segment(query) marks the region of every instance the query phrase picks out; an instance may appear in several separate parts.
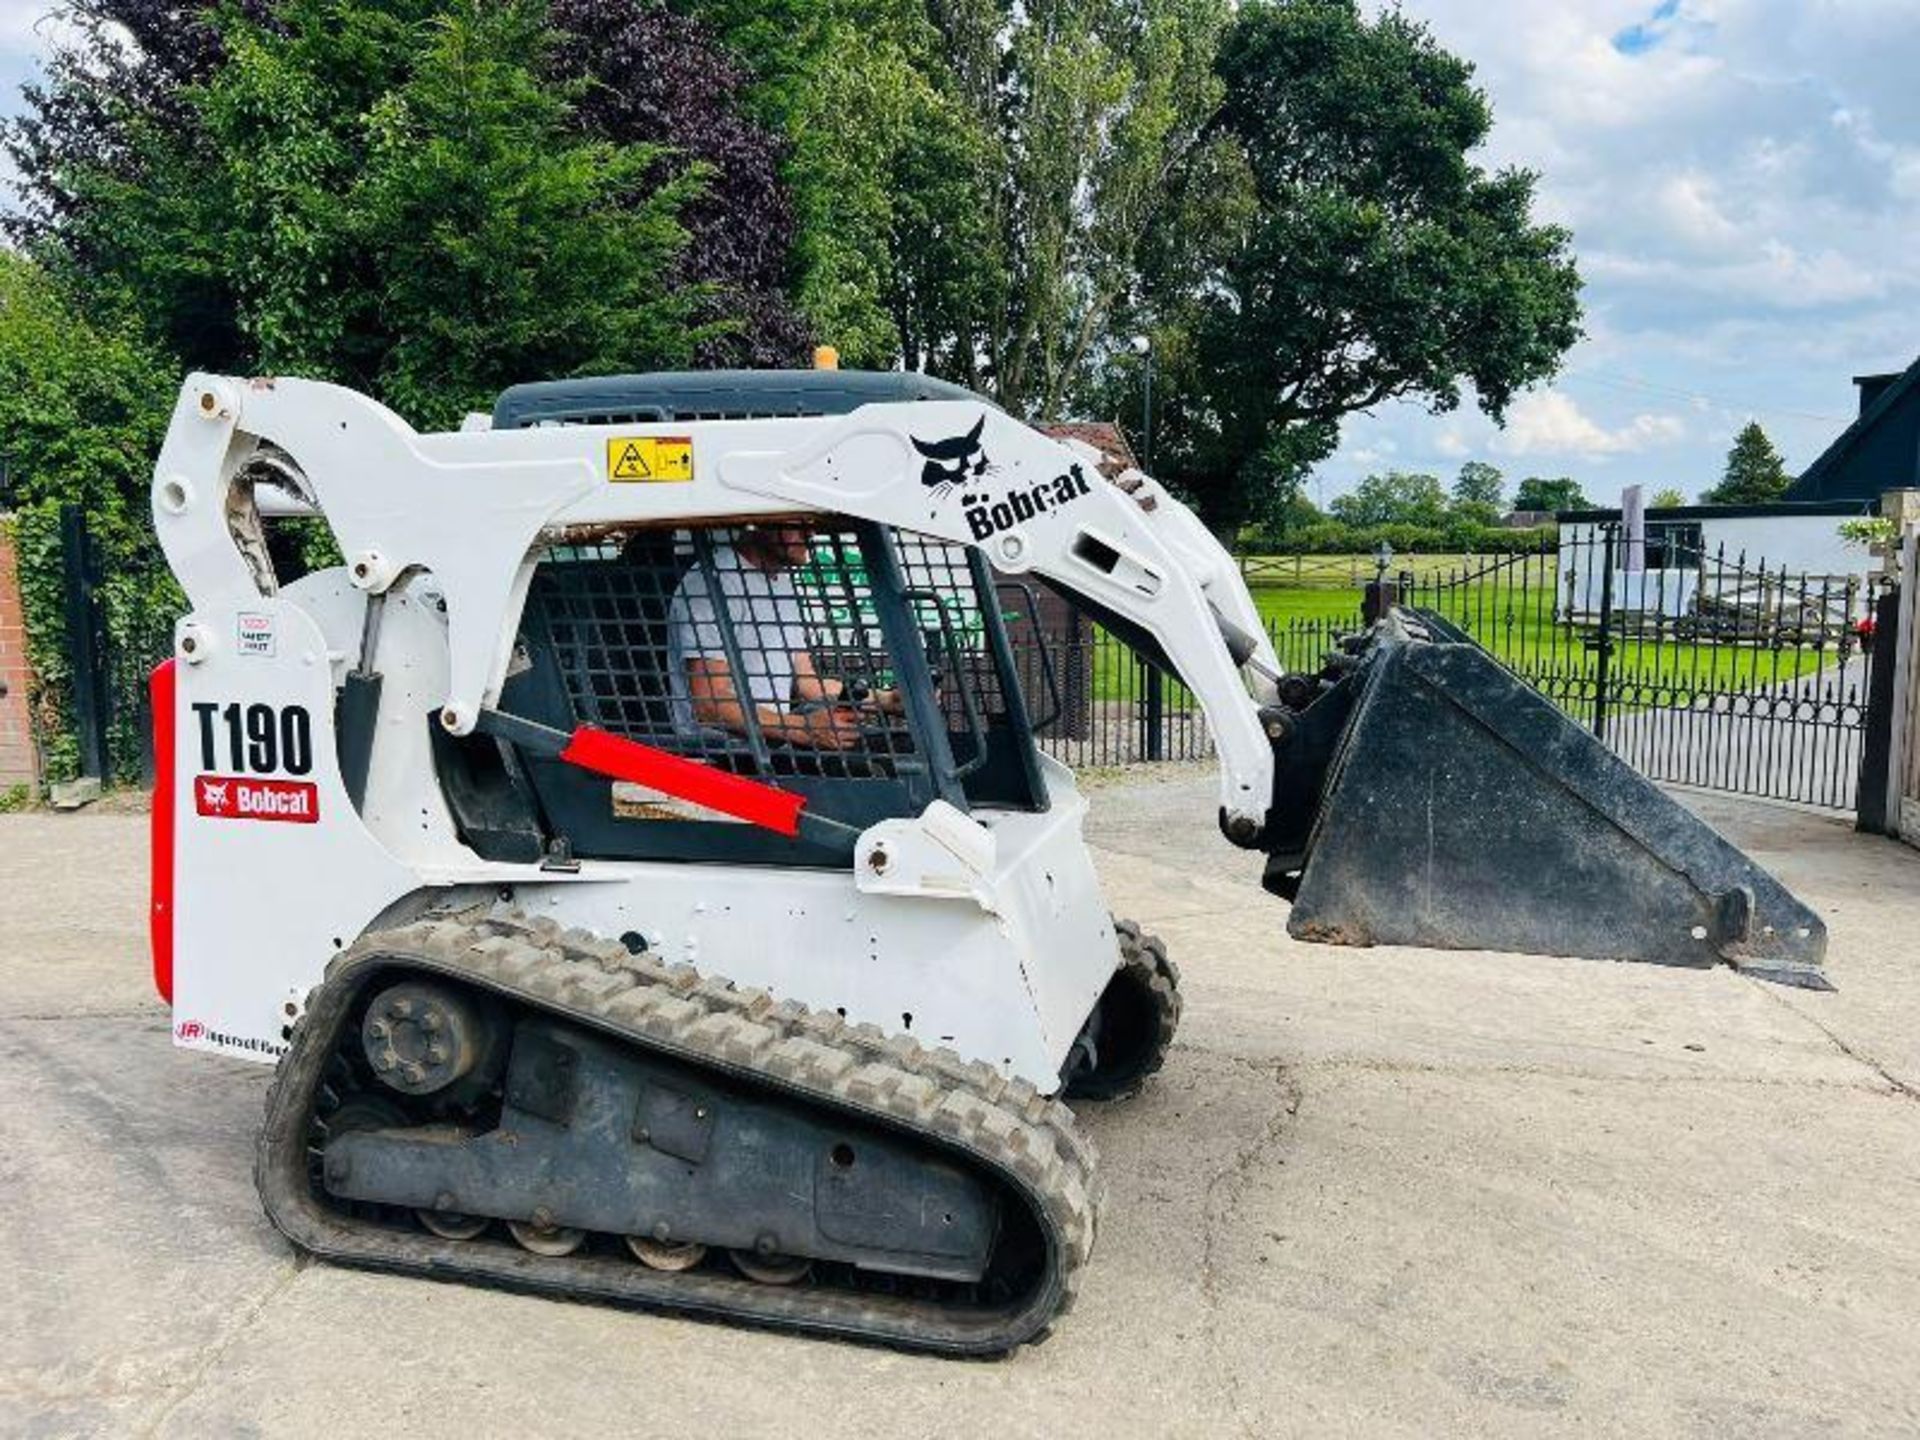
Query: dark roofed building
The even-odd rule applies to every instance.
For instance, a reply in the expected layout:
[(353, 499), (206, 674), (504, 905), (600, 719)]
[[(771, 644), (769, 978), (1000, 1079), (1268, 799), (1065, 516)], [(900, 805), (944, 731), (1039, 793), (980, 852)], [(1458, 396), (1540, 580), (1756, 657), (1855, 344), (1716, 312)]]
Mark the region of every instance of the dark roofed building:
[(1920, 488), (1920, 360), (1903, 372), (1857, 376), (1854, 380), (1859, 392), (1859, 416), (1801, 475), (1784, 495), (1787, 501), (1877, 500), (1885, 490)]

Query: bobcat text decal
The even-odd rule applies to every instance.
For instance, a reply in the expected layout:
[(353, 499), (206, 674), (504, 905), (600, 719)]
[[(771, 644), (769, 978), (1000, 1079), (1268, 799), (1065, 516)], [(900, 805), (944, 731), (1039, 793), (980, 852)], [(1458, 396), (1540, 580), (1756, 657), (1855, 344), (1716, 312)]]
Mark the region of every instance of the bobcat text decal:
[(1048, 511), (1071, 503), (1089, 493), (1089, 484), (1080, 464), (1074, 463), (1067, 471), (1052, 479), (1030, 487), (1008, 491), (1003, 499), (995, 500), (988, 496), (963, 496), (964, 513), (974, 539), (983, 541)]
[(195, 809), (199, 816), (210, 818), (267, 820), (311, 824), (318, 820), (318, 794), (316, 785), (311, 782), (201, 775), (195, 778)]
[(920, 483), (941, 497), (958, 488), (963, 511), (974, 540), (984, 541), (1051, 510), (1070, 504), (1090, 493), (1090, 484), (1079, 462), (1071, 464), (1066, 471), (1042, 483), (1010, 489), (997, 497), (990, 493), (966, 493), (997, 468), (991, 464), (981, 444), (985, 421), (984, 414), (967, 433), (931, 442), (911, 436), (913, 445), (925, 460)]

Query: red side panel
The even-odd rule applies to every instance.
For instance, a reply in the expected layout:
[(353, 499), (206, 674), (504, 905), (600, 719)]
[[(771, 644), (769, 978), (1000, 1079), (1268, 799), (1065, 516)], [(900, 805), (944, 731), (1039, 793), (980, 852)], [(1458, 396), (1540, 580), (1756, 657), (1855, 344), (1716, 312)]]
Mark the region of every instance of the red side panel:
[(173, 928), (175, 827), (174, 823), (176, 702), (175, 659), (169, 658), (155, 668), (149, 680), (153, 732), (154, 784), (150, 813), (150, 944), (155, 985), (161, 997), (171, 1004), (172, 996), (174, 935)]
[(798, 833), (799, 817), (805, 803), (803, 797), (589, 727), (579, 727), (559, 756), (564, 761), (603, 776), (649, 786), (663, 793), (794, 838)]

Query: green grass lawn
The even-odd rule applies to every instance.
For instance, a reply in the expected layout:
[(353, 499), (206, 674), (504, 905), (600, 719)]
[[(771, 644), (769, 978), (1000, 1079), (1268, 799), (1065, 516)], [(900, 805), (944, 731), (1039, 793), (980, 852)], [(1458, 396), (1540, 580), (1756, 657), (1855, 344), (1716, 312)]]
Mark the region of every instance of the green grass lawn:
[[(1838, 645), (1777, 647), (1757, 644), (1697, 643), (1664, 635), (1637, 635), (1627, 626), (1613, 637), (1610, 674), (1639, 684), (1690, 689), (1751, 689), (1785, 683), (1841, 662)], [(1591, 676), (1598, 663), (1597, 654), (1587, 646), (1590, 630), (1554, 621), (1551, 597), (1543, 587), (1520, 587), (1491, 594), (1469, 590), (1413, 597), (1458, 624), (1503, 662), (1522, 672)], [(1362, 592), (1263, 587), (1252, 592), (1264, 618), (1280, 630), (1295, 624), (1350, 620), (1357, 628)]]
[[(1641, 696), (1618, 695), (1622, 705), (1685, 704), (1691, 693), (1712, 690), (1754, 690), (1782, 684), (1837, 665), (1859, 652), (1851, 646), (1844, 656), (1834, 643), (1823, 647), (1709, 643), (1616, 633), (1610, 658), (1610, 691), (1620, 684), (1647, 687)], [(1511, 585), (1416, 594), (1414, 604), (1430, 604), (1505, 663), (1529, 678), (1551, 677), (1547, 688), (1560, 693), (1575, 692), (1595, 678), (1599, 656), (1586, 645), (1590, 631), (1553, 621), (1553, 601), (1545, 586)], [(1361, 589), (1314, 586), (1257, 586), (1251, 592), (1284, 664), (1296, 669), (1312, 668), (1338, 632), (1360, 627)], [(1144, 694), (1140, 668), (1124, 647), (1103, 637), (1093, 652), (1093, 692), (1102, 701), (1132, 701)], [(1190, 703), (1182, 686), (1168, 685), (1168, 708)]]

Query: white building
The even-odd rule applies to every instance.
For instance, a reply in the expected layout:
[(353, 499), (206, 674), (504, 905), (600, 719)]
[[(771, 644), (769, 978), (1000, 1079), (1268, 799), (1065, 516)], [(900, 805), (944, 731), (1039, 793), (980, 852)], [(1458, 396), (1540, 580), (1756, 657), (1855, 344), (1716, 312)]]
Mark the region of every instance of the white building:
[(1556, 610), (1562, 617), (1597, 614), (1604, 599), (1615, 613), (1680, 618), (1713, 611), (1779, 612), (1782, 607), (1810, 607), (1836, 623), (1860, 618), (1866, 607), (1866, 579), (1878, 566), (1864, 545), (1844, 540), (1838, 530), (1843, 520), (1875, 513), (1873, 500), (1833, 500), (1746, 505), (1690, 506), (1646, 512), (1644, 555), (1633, 556), (1620, 509), (1564, 511), (1559, 515), (1560, 581)]

